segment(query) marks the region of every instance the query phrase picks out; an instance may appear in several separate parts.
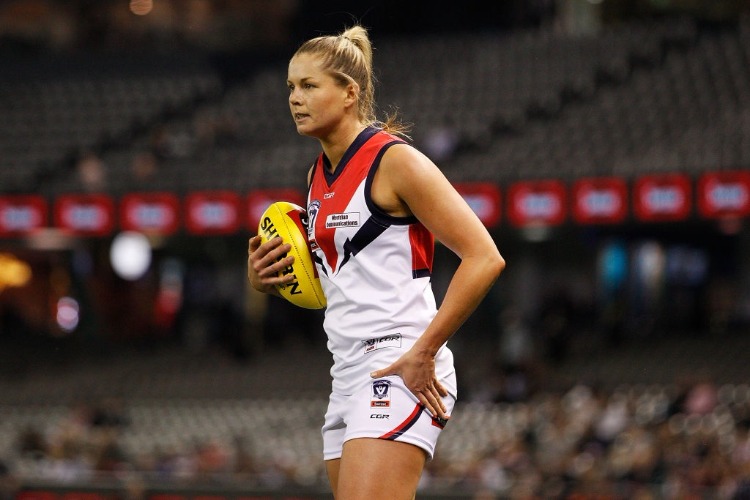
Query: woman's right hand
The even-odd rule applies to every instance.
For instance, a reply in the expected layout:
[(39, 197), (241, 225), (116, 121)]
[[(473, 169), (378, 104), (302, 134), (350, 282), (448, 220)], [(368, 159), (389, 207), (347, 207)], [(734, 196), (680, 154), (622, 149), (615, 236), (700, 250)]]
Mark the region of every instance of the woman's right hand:
[(252, 287), (259, 291), (279, 296), (276, 286), (292, 283), (295, 278), (293, 274), (279, 276), (279, 272), (285, 268), (292, 265), (295, 257), (286, 254), (291, 250), (291, 244), (283, 244), (282, 238), (276, 237), (262, 244), (260, 235), (256, 235), (249, 239), (247, 275)]

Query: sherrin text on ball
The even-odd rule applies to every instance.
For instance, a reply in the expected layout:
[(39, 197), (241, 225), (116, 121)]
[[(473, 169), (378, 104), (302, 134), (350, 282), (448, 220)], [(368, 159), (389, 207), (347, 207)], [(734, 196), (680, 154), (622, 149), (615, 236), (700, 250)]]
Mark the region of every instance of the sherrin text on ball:
[(260, 217), (258, 231), (263, 243), (278, 236), (292, 247), (288, 254), (294, 257), (294, 263), (279, 271), (279, 276), (293, 274), (295, 279), (292, 283), (284, 285), (278, 285), (277, 289), (283, 298), (297, 306), (309, 309), (320, 309), (326, 307), (326, 299), (321, 286), (316, 267), (313, 262), (307, 235), (307, 214), (305, 209), (293, 203), (282, 201), (278, 201), (271, 204)]

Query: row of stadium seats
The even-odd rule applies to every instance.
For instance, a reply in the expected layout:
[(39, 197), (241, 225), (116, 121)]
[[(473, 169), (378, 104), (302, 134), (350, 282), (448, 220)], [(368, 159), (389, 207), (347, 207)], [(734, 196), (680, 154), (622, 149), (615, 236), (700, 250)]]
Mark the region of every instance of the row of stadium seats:
[(70, 176), (69, 161), (85, 150), (95, 150), (112, 141), (120, 140), (130, 141), (132, 134), (160, 119), (164, 114), (183, 109), (199, 99), (217, 92), (221, 85), (217, 75), (201, 58), (144, 58), (145, 64), (134, 58), (101, 55), (83, 63), (74, 58), (41, 57), (38, 61), (4, 61), (0, 79), (0, 110), (4, 117), (0, 130), (0, 181), (5, 192), (31, 192), (55, 186), (39, 186), (39, 176), (51, 172), (57, 172), (57, 177), (64, 179)]
[(532, 124), (521, 136), (496, 138), (490, 147), (482, 151), (462, 156), (448, 166), (453, 177), (508, 179), (553, 177), (572, 178), (588, 175), (612, 175), (631, 176), (636, 173), (679, 171), (694, 173), (709, 169), (732, 168), (750, 164), (749, 108), (750, 100), (750, 77), (749, 52), (750, 23), (745, 22), (738, 33), (705, 33), (690, 49), (667, 52), (659, 66), (636, 66), (626, 84), (602, 87), (591, 100), (568, 106), (556, 121)]
[[(377, 76), (380, 84), (378, 100), (386, 112), (395, 106), (405, 121), (415, 123), (414, 140), (421, 147), (436, 127), (451, 126), (459, 144), (487, 145), (498, 141), (493, 132), (498, 128), (521, 128), (526, 134), (530, 109), (552, 114), (559, 110), (566, 94), (589, 100), (593, 95), (601, 72), (611, 79), (625, 79), (630, 60), (647, 58), (655, 65), (664, 44), (689, 44), (695, 37), (693, 24), (680, 20), (657, 26), (634, 24), (610, 32), (600, 37), (571, 37), (546, 31), (519, 32), (508, 35), (491, 34), (438, 36), (416, 40), (407, 38), (387, 39), (378, 44), (376, 56)], [(293, 132), (286, 107), (286, 90), (283, 85), (285, 64), (269, 68), (239, 87), (230, 90), (220, 102), (206, 111), (209, 115), (220, 116), (232, 115), (237, 119), (237, 142), (230, 146), (216, 147), (203, 157), (175, 160), (176, 166), (194, 172), (211, 172), (209, 183), (237, 186), (262, 186), (271, 176), (277, 183), (299, 178), (304, 166), (315, 156), (315, 141), (301, 140)], [(478, 173), (494, 181), (503, 177), (503, 164), (491, 153), (480, 153), (485, 163), (494, 162), (490, 168), (464, 168), (473, 158), (454, 168), (449, 161), (440, 165), (460, 178), (470, 178)], [(520, 154), (526, 156), (537, 146), (520, 138)], [(191, 125), (184, 121), (172, 125), (183, 132)], [(229, 175), (216, 174), (216, 165), (222, 165)], [(194, 185), (201, 186), (204, 181), (197, 173)]]
[[(329, 369), (331, 364), (330, 355), (322, 344), (315, 347), (292, 347), (281, 350), (270, 350), (246, 363), (237, 362), (222, 351), (207, 350), (196, 353), (177, 348), (147, 352), (132, 352), (128, 354), (97, 356), (93, 359), (82, 354), (66, 362), (61, 360), (44, 362), (31, 360), (26, 368), (13, 366), (26, 355), (18, 352), (13, 360), (4, 360), (7, 372), (0, 376), (0, 404), (35, 404), (40, 402), (63, 403), (81, 399), (94, 399), (115, 396), (144, 399), (156, 398), (176, 399), (213, 397), (230, 399), (239, 397), (266, 398), (281, 394), (300, 398), (327, 394), (330, 389)], [(58, 358), (65, 356), (58, 353)]]
[[(7, 372), (0, 373), (0, 406), (68, 405), (72, 402), (95, 400), (111, 397), (144, 401), (194, 401), (250, 399), (264, 400), (282, 397), (303, 400), (326, 397), (330, 389), (330, 355), (322, 344), (314, 347), (307, 345), (268, 351), (241, 364), (222, 351), (208, 350), (196, 353), (178, 349), (148, 353), (111, 355), (95, 360), (46, 362), (43, 369), (17, 367), (9, 360), (2, 361)], [(577, 383), (584, 382), (610, 389), (625, 383), (669, 385), (686, 378), (702, 376), (722, 385), (748, 380), (748, 369), (744, 353), (750, 349), (750, 339), (742, 336), (648, 339), (641, 341), (634, 339), (614, 351), (602, 345), (602, 340), (592, 336), (573, 339), (569, 358), (561, 365), (528, 369), (527, 382), (537, 389), (564, 390)], [(495, 382), (496, 352), (484, 341), (471, 345), (469, 340), (458, 339), (451, 345), (456, 355), (461, 384), (460, 400), (490, 400)], [(20, 352), (15, 357), (20, 360), (25, 356)], [(471, 332), (462, 336), (471, 340)]]
[[(405, 120), (416, 124), (413, 139), (420, 146), (427, 144), (435, 128), (450, 127), (460, 150), (439, 163), (454, 180), (506, 180), (519, 177), (592, 175), (611, 171), (628, 175), (635, 169), (715, 168), (717, 161), (736, 164), (747, 159), (747, 140), (738, 126), (747, 97), (747, 19), (737, 31), (702, 34), (691, 21), (671, 19), (609, 28), (599, 36), (573, 37), (545, 30), (422, 38), (386, 38), (378, 42), (376, 60), (380, 105), (397, 107)], [(225, 87), (215, 70), (198, 56), (171, 72), (152, 64), (132, 74), (107, 67), (76, 78), (50, 74), (32, 83), (12, 81), (0, 93), (0, 108), (9, 119), (4, 122), (0, 141), (3, 163), (17, 168), (2, 169), (3, 182), (9, 191), (33, 190), (40, 170), (63, 166), (72, 154), (107, 143), (101, 155), (106, 182), (98, 187), (117, 193), (140, 189), (173, 189), (247, 188), (293, 183), (318, 151), (315, 142), (297, 137), (286, 108), (285, 61), (270, 64), (236, 86)], [(170, 152), (160, 154), (155, 168), (158, 175), (140, 176), (132, 174), (139, 155), (154, 153), (154, 136), (160, 134)], [(43, 186), (49, 193), (90, 189), (68, 169)], [(705, 155), (695, 155), (693, 135), (709, 130)], [(464, 152), (464, 145), (474, 146), (478, 151)]]
[[(747, 139), (748, 68), (746, 47), (750, 23), (745, 19), (738, 30), (699, 33), (691, 22), (673, 20), (660, 25), (629, 25), (592, 38), (572, 38), (544, 31), (522, 32), (506, 36), (482, 34), (412, 40), (402, 38), (383, 41), (378, 47), (379, 102), (399, 108), (406, 121), (417, 124), (413, 137), (418, 146), (426, 145), (436, 128), (448, 126), (456, 136), (457, 146), (474, 145), (473, 152), (462, 149), (439, 164), (453, 180), (487, 180), (501, 182), (521, 178), (581, 176), (676, 170), (692, 172), (747, 164), (750, 159), (750, 144)], [(264, 186), (293, 183), (316, 153), (316, 143), (298, 139), (287, 116), (283, 65), (269, 67), (243, 84), (228, 91), (219, 102), (207, 105), (200, 111), (208, 118), (233, 117), (235, 129), (232, 141), (162, 163), (166, 178), (176, 180), (168, 186), (180, 189)], [(194, 123), (187, 119), (166, 124), (174, 135), (190, 134)], [(106, 159), (123, 172), (136, 153), (132, 150)], [(540, 112), (547, 120), (534, 119)]]

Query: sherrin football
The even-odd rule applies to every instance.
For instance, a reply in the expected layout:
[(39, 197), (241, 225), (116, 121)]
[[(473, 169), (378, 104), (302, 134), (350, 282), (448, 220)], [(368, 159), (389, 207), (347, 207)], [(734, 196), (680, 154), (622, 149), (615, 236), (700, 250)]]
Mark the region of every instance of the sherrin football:
[(271, 204), (260, 217), (258, 232), (263, 243), (278, 236), (292, 247), (288, 254), (294, 256), (294, 261), (292, 265), (280, 271), (278, 276), (292, 274), (296, 277), (295, 281), (289, 284), (276, 286), (281, 296), (294, 305), (309, 309), (320, 309), (326, 307), (326, 299), (321, 287), (316, 267), (313, 262), (307, 235), (307, 214), (305, 209), (293, 203), (282, 201), (278, 201)]

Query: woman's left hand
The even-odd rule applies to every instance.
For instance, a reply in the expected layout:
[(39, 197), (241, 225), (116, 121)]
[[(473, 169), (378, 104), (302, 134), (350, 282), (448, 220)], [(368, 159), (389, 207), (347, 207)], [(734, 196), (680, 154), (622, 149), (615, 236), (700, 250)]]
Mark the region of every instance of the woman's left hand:
[(434, 357), (428, 353), (419, 352), (411, 349), (388, 367), (371, 372), (371, 378), (379, 378), (394, 375), (401, 377), (407, 387), (418, 399), (433, 416), (448, 420), (450, 417), (446, 412), (446, 408), (442, 398), (448, 395), (448, 392), (437, 379), (435, 372), (435, 364)]

